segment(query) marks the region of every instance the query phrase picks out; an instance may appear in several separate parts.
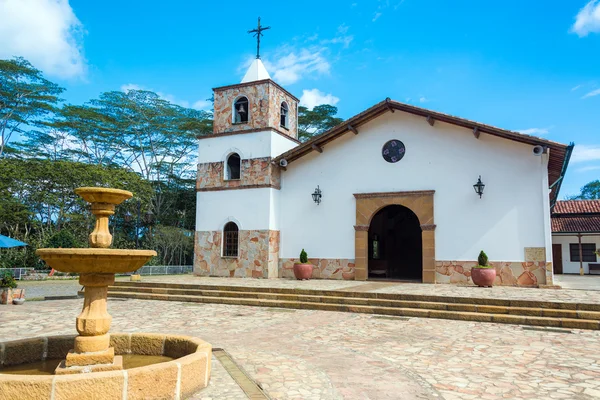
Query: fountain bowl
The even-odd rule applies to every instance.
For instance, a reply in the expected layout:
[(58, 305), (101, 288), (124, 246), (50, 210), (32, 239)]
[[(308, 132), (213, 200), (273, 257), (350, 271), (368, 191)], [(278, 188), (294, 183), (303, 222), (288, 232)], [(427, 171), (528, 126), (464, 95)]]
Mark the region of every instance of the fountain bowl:
[(183, 399), (206, 387), (210, 376), (212, 352), (212, 345), (198, 338), (178, 335), (143, 333), (110, 333), (110, 345), (115, 348), (115, 353), (120, 355), (131, 354), (150, 356), (167, 356), (173, 360), (129, 369), (68, 375), (22, 375), (3, 373), (3, 368), (27, 365), (49, 359), (64, 359), (74, 344), (75, 335), (38, 337), (0, 343), (0, 398), (25, 400), (52, 399), (57, 400), (144, 399)]
[(134, 250), (99, 248), (47, 248), (45, 249), (39, 249), (35, 252), (41, 258), (51, 267), (60, 272), (73, 273), (94, 273), (111, 274), (133, 272), (140, 268), (152, 258), (158, 254), (152, 250)]
[(133, 193), (129, 191), (119, 189), (95, 187), (82, 187), (76, 189), (75, 193), (84, 199), (87, 203), (101, 203), (117, 205), (132, 197)]

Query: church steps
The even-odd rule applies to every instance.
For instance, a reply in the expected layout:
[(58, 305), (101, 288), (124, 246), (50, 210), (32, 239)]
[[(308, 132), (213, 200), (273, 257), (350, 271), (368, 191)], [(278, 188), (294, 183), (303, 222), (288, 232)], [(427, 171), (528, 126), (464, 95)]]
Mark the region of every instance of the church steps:
[(108, 290), (134, 290), (138, 288), (151, 289), (165, 289), (198, 290), (208, 293), (235, 292), (235, 296), (254, 296), (260, 294), (277, 294), (298, 296), (302, 295), (328, 297), (344, 297), (349, 298), (409, 301), (455, 304), (459, 307), (463, 304), (469, 305), (548, 309), (561, 310), (570, 310), (600, 312), (600, 304), (586, 303), (540, 301), (490, 298), (443, 296), (399, 293), (358, 292), (347, 290), (322, 290), (286, 288), (213, 285), (181, 284), (158, 283), (152, 282), (121, 282), (114, 283)]
[(409, 317), (449, 319), (468, 321), (488, 322), (576, 329), (587, 329), (600, 330), (600, 320), (519, 315), (504, 313), (475, 312), (405, 307), (387, 307), (383, 306), (297, 301), (288, 301), (276, 299), (206, 296), (171, 294), (115, 291), (114, 289), (109, 291), (109, 297), (149, 300), (178, 301), (182, 302), (256, 306), (296, 309), (310, 309), (327, 311), (350, 312)]
[[(194, 296), (212, 297), (247, 298), (286, 301), (298, 301), (314, 303), (325, 303), (355, 305), (364, 305), (385, 307), (418, 308), (434, 310), (473, 312), (499, 314), (525, 315), (530, 316), (562, 318), (574, 318), (600, 320), (600, 312), (556, 309), (551, 309), (536, 307), (491, 306), (479, 304), (475, 301), (470, 304), (460, 304), (413, 300), (393, 300), (370, 298), (339, 297), (332, 295), (306, 295), (271, 293), (194, 289), (181, 289), (134, 287), (127, 287), (127, 292), (134, 293), (141, 293)], [(123, 293), (122, 287), (108, 289), (111, 294), (115, 289)]]
[[(231, 304), (312, 309), (357, 312), (370, 312), (354, 310), (370, 310), (377, 314), (459, 319), (467, 318), (474, 321), (499, 322), (504, 319), (508, 323), (549, 326), (562, 326), (561, 321), (566, 320), (570, 327), (588, 326), (588, 329), (600, 329), (600, 312), (539, 307), (492, 306), (479, 304), (478, 299), (471, 299), (471, 304), (444, 302), (438, 301), (434, 302), (418, 300), (393, 300), (373, 298), (349, 297), (339, 297), (330, 292), (326, 296), (252, 292), (253, 288), (246, 288), (248, 292), (215, 290), (212, 286), (208, 289), (186, 289), (145, 287), (137, 284), (129, 286), (122, 285), (109, 287), (109, 297), (201, 302), (206, 303)], [(400, 310), (398, 314), (386, 310)], [(581, 321), (581, 323), (568, 322), (570, 321)], [(489, 316), (494, 316), (494, 320), (490, 320)]]

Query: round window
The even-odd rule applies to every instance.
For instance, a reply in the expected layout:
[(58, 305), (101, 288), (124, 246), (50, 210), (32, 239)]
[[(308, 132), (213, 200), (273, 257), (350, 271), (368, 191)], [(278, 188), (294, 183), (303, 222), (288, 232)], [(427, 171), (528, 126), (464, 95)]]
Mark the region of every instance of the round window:
[(405, 145), (401, 141), (397, 140), (390, 140), (383, 145), (382, 151), (382, 155), (385, 160), (390, 163), (395, 163), (399, 161), (404, 157), (405, 153)]

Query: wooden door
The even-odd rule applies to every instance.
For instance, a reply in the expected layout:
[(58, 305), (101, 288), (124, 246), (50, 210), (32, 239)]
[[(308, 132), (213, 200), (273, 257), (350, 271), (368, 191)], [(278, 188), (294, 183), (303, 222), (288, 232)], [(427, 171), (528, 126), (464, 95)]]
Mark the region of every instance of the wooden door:
[(560, 244), (553, 244), (552, 246), (553, 262), (553, 270), (554, 274), (562, 274), (563, 272), (562, 250), (562, 245)]

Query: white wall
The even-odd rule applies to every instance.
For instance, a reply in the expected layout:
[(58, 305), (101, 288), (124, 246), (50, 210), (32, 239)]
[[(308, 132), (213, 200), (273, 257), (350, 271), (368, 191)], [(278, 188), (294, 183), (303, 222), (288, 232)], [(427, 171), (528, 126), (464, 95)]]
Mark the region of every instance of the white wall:
[(273, 216), (274, 207), (272, 205), (276, 190), (269, 188), (259, 188), (255, 189), (249, 189), (214, 191), (197, 192), (196, 231), (211, 231), (222, 230), (225, 223), (229, 220), (236, 222), (240, 230), (257, 230), (278, 229), (277, 222)]
[[(578, 244), (578, 237), (574, 235), (568, 236), (554, 234), (552, 237), (553, 244), (561, 244), (562, 254), (563, 274), (579, 274), (580, 265), (579, 261), (571, 262), (570, 255), (570, 248), (569, 244), (571, 243)], [(600, 234), (595, 236), (582, 236), (581, 243), (596, 243), (596, 248), (600, 250)], [(585, 275), (589, 273), (588, 262), (583, 262), (584, 270)], [(600, 262), (600, 260), (597, 256), (595, 263)], [(598, 271), (594, 271), (593, 274), (598, 274)]]
[[(360, 127), (357, 136), (350, 132), (325, 146), (322, 154), (314, 152), (290, 164), (286, 172), (282, 171), (281, 212), (281, 258), (296, 257), (301, 248), (305, 248), (311, 257), (328, 258), (354, 258), (355, 193), (434, 190), (434, 208), (436, 247), (436, 260), (475, 260), (480, 250), (485, 250), (492, 261), (523, 261), (525, 247), (545, 247), (544, 221), (542, 180), (547, 171), (547, 158), (532, 156), (532, 146), (483, 134), (476, 140), (471, 130), (438, 122), (432, 128), (424, 118), (401, 112), (387, 113)], [(382, 145), (390, 139), (400, 139), (406, 145), (406, 156), (395, 164), (387, 163), (381, 156)], [(480, 174), (486, 186), (482, 200), (477, 196), (473, 188)], [(323, 192), (323, 202), (318, 206), (312, 201), (311, 194), (318, 184)]]
[(276, 157), (293, 148), (299, 145), (292, 140), (283, 136), (279, 134), (273, 133), (271, 137), (271, 156)]
[(275, 157), (292, 148), (297, 145), (294, 141), (274, 132), (267, 130), (268, 131), (255, 132), (205, 138), (199, 140), (199, 144), (198, 163), (216, 162), (225, 160), (226, 156), (233, 152), (238, 152), (243, 159), (270, 157)]

